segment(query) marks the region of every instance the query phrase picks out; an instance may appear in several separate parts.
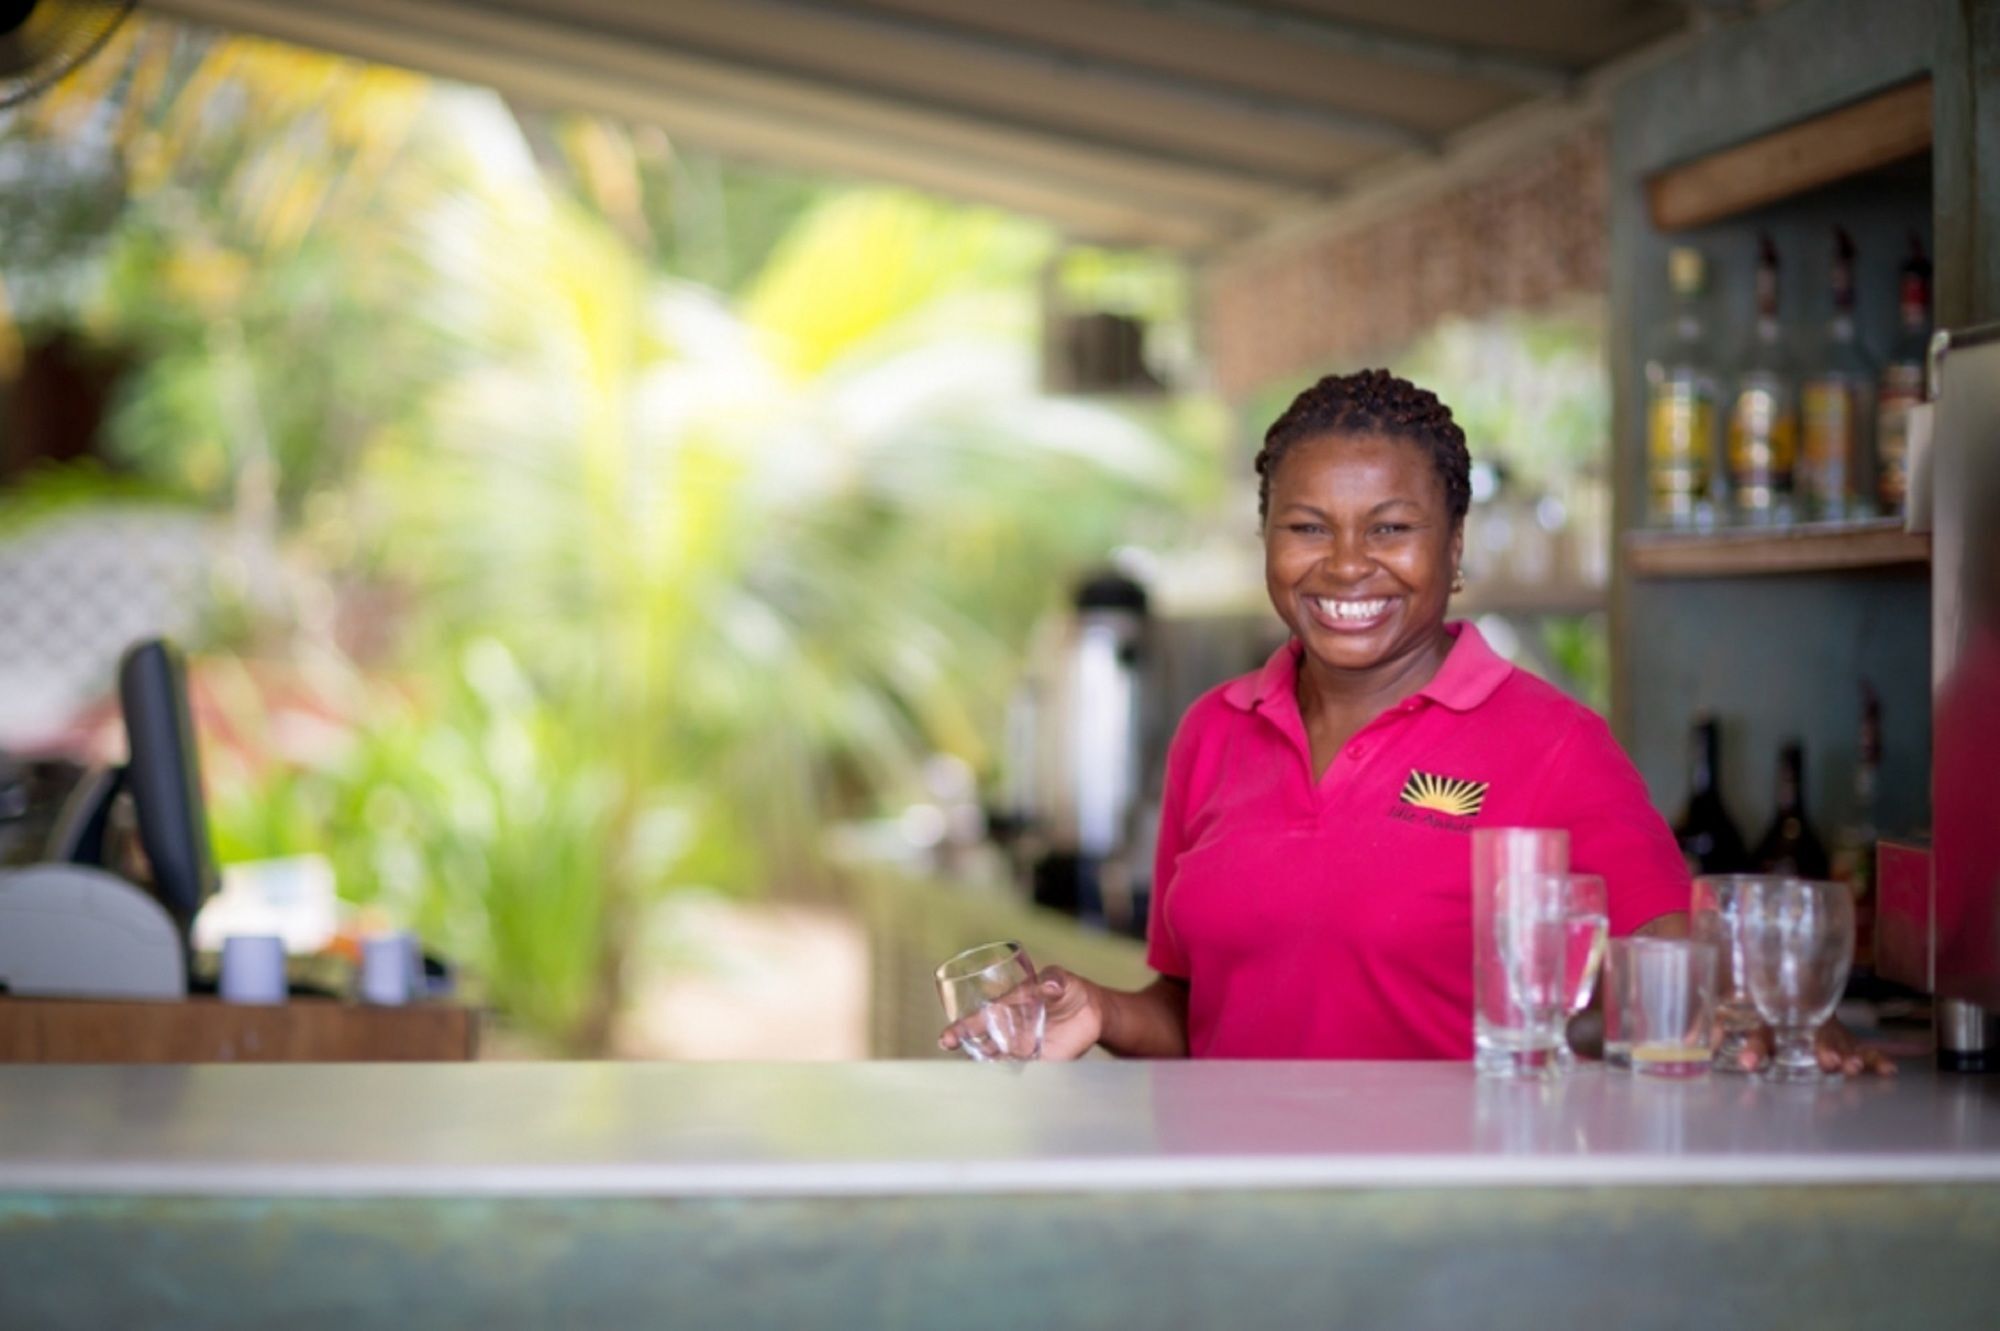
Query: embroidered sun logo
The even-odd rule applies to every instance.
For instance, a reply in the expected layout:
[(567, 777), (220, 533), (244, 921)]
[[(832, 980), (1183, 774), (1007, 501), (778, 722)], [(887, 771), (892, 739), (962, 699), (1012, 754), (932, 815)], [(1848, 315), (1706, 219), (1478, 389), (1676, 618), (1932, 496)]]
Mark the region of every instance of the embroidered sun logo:
[(1401, 801), (1414, 807), (1460, 817), (1471, 817), (1479, 813), (1490, 783), (1449, 778), (1413, 770), (1400, 794)]

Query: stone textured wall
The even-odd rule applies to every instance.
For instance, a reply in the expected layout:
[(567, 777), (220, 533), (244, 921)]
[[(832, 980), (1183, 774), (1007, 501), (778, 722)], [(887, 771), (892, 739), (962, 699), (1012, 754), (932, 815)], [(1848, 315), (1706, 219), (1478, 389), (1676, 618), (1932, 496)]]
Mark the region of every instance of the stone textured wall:
[(1218, 388), (1238, 398), (1275, 382), (1323, 370), (1352, 368), (1356, 358), (1393, 351), (1444, 319), (1539, 307), (1576, 294), (1602, 294), (1608, 290), (1608, 175), (1605, 128), (1593, 123), (1552, 141), (1497, 158), (1481, 170), (1412, 194), (1386, 212), (1343, 225), (1336, 219), (1298, 237), (1256, 242), (1211, 264), (1202, 279), (1202, 333)]

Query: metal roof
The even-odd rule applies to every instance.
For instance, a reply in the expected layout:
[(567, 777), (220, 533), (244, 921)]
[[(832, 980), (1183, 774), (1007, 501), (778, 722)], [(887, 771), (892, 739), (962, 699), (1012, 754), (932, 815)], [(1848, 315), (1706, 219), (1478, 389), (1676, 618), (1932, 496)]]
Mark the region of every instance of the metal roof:
[(1081, 239), (1194, 248), (1217, 244), (1336, 196), (1356, 171), (1437, 153), (1460, 131), (1525, 102), (1568, 96), (1583, 74), (1685, 24), (1681, 0), (1151, 0), (314, 0), (154, 0), (158, 11), (494, 86), (518, 98), (654, 122), (691, 145), (800, 168), (893, 181), (1045, 216)]

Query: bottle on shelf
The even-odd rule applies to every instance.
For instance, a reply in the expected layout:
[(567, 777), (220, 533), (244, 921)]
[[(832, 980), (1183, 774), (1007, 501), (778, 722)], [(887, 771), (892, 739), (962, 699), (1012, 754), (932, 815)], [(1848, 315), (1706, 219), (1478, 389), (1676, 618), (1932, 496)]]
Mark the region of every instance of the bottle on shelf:
[(1673, 831), (1692, 873), (1705, 874), (1739, 872), (1749, 864), (1742, 837), (1728, 814), (1720, 793), (1719, 728), (1713, 717), (1697, 715), (1691, 733), (1689, 795)]
[(1797, 437), (1795, 361), (1779, 316), (1777, 248), (1768, 233), (1760, 233), (1754, 285), (1754, 320), (1738, 363), (1728, 421), (1727, 467), (1735, 519), (1754, 525), (1781, 523), (1791, 520)]
[(1899, 273), (1899, 327), (1879, 380), (1876, 440), (1876, 485), (1878, 510), (1885, 515), (1902, 515), (1907, 504), (1909, 480), (1909, 416), (1911, 408), (1923, 400), (1931, 322), (1931, 266), (1920, 235), (1911, 233), (1909, 253)]
[(1870, 684), (1862, 683), (1862, 716), (1851, 813), (1836, 834), (1832, 866), (1832, 877), (1849, 885), (1856, 902), (1856, 973), (1865, 975), (1872, 972), (1872, 956), (1876, 846), (1882, 825), (1879, 810), (1879, 772), (1881, 760), (1881, 723), (1879, 699)]
[(1773, 819), (1752, 857), (1760, 872), (1787, 873), (1815, 879), (1827, 878), (1830, 866), (1825, 848), (1806, 816), (1803, 786), (1803, 745), (1795, 740), (1782, 746), (1778, 764)]
[(1831, 277), (1832, 315), (1813, 345), (1800, 386), (1800, 439), (1796, 486), (1803, 514), (1811, 520), (1838, 521), (1869, 516), (1875, 504), (1874, 449), (1876, 366), (1857, 335), (1854, 313), (1855, 246), (1846, 228), (1835, 226)]
[(1649, 520), (1653, 526), (1706, 528), (1714, 522), (1713, 474), (1717, 465), (1718, 381), (1711, 348), (1712, 335), (1702, 309), (1707, 266), (1700, 250), (1683, 246), (1669, 252), (1668, 271), (1672, 303), (1669, 316), (1652, 334), (1645, 363)]

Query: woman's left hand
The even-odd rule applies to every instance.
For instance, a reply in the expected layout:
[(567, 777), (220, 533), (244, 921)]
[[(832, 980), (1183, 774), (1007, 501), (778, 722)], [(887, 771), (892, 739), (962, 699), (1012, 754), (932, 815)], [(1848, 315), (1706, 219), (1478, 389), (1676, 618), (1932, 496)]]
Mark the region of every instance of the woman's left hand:
[[(1852, 1076), (1867, 1074), (1893, 1077), (1898, 1072), (1894, 1062), (1879, 1050), (1863, 1044), (1837, 1020), (1830, 1020), (1820, 1028), (1815, 1041), (1816, 1053), (1821, 1068), (1828, 1073)], [(1770, 1031), (1764, 1027), (1747, 1043), (1742, 1056), (1743, 1065), (1747, 1071), (1758, 1071), (1769, 1061), (1771, 1047)]]

